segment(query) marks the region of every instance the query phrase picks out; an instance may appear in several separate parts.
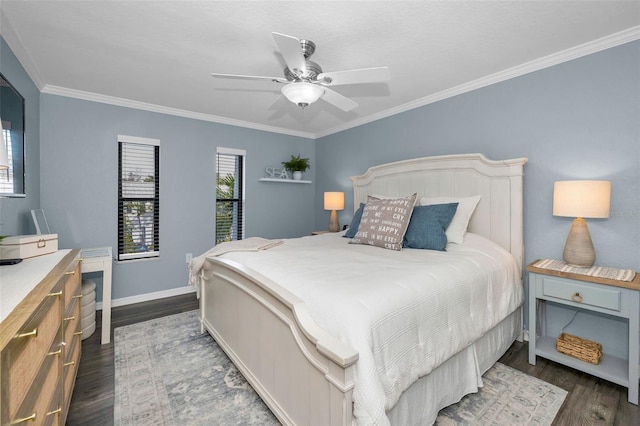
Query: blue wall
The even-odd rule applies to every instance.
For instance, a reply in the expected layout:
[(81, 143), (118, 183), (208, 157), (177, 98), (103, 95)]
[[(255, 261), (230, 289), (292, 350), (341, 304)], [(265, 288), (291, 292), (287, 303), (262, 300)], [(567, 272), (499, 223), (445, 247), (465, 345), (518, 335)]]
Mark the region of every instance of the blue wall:
[[(479, 152), (494, 160), (528, 156), (529, 162), (525, 167), (525, 254), (527, 263), (539, 258), (560, 258), (572, 219), (552, 216), (553, 182), (557, 180), (588, 179), (612, 180), (611, 218), (588, 221), (597, 254), (597, 264), (640, 270), (640, 42), (633, 42), (464, 94), (317, 140), (316, 161), (320, 166), (316, 173), (316, 212), (322, 209), (322, 190), (345, 190), (346, 206), (340, 217), (341, 223), (349, 223), (353, 210), (353, 203), (350, 176), (363, 174), (369, 166), (409, 158), (434, 155)], [(326, 227), (328, 213), (316, 217), (316, 227)]]
[(214, 246), (215, 216), (215, 148), (221, 146), (246, 150), (246, 236), (289, 237), (308, 235), (313, 229), (314, 186), (258, 182), (267, 166), (277, 166), (294, 153), (311, 158), (312, 168), (304, 176), (312, 181), (315, 169), (314, 140), (276, 134), (52, 95), (43, 94), (41, 98), (41, 203), (50, 225), (59, 235), (61, 247), (82, 247), (117, 246), (117, 134), (161, 139), (160, 168), (160, 258), (140, 261), (118, 262), (114, 264), (113, 299), (143, 294), (185, 286), (187, 282), (186, 253), (200, 254)]
[[(247, 232), (248, 236), (294, 237), (327, 227), (329, 213), (322, 210), (322, 192), (345, 190), (347, 207), (340, 215), (341, 223), (348, 223), (353, 209), (350, 176), (362, 174), (371, 165), (420, 156), (480, 152), (493, 159), (529, 157), (525, 172), (525, 261), (546, 257), (559, 258), (572, 220), (551, 215), (552, 186), (556, 179), (608, 179), (612, 181), (612, 214), (609, 219), (588, 221), (600, 264), (640, 270), (640, 78), (640, 42), (633, 42), (326, 137), (316, 141), (45, 94), (41, 95), (2, 39), (0, 71), (25, 96), (27, 108), (27, 198), (0, 200), (0, 234), (34, 233), (28, 210), (41, 207), (46, 210), (51, 227), (60, 234), (61, 247), (116, 246), (117, 133), (161, 139), (161, 259), (116, 264), (114, 271), (114, 299), (185, 286), (186, 278), (185, 252), (198, 254), (213, 246), (214, 228), (214, 156), (217, 145), (247, 150)], [(289, 185), (258, 182), (266, 166), (276, 166), (294, 152), (312, 158), (312, 169), (304, 176), (315, 182), (311, 185)]]
[(0, 198), (0, 235), (16, 235), (34, 233), (31, 229), (31, 221), (30, 210), (38, 208), (40, 203), (40, 185), (39, 178), (40, 158), (39, 154), (40, 146), (40, 92), (30, 78), (2, 37), (0, 37), (0, 71), (5, 77), (25, 99), (25, 164), (26, 178), (25, 182), (26, 196), (22, 198)]
[[(348, 224), (353, 214), (353, 197), (350, 176), (361, 175), (372, 165), (423, 156), (479, 152), (494, 160), (522, 157), (530, 159), (525, 167), (524, 190), (524, 224), (525, 260), (527, 264), (539, 258), (560, 259), (572, 219), (552, 216), (553, 182), (557, 180), (602, 179), (612, 181), (611, 215), (609, 219), (588, 220), (597, 255), (596, 264), (640, 270), (640, 42), (636, 41), (416, 109), (317, 140), (316, 161), (320, 166), (316, 174), (316, 211), (322, 210), (322, 191), (345, 191), (345, 209), (340, 215), (340, 224)], [(627, 325), (601, 317), (574, 324), (569, 332), (602, 342), (608, 352), (623, 358), (627, 352)], [(548, 332), (555, 333), (572, 318), (573, 311), (552, 306), (547, 312)], [(323, 230), (328, 220), (328, 214), (316, 216), (316, 227)], [(528, 276), (525, 276), (525, 288), (528, 298)], [(529, 312), (525, 303), (525, 324)]]

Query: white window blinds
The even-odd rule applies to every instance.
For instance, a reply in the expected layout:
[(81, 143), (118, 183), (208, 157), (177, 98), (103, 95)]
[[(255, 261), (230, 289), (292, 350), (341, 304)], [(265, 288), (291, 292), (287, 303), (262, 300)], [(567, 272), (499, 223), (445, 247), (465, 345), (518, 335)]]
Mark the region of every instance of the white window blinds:
[(118, 216), (118, 260), (127, 260), (159, 256), (159, 140), (124, 136), (120, 135), (118, 139), (119, 143)]
[(244, 165), (245, 151), (221, 148), (218, 148), (216, 155), (216, 244), (226, 241), (239, 240), (243, 239), (244, 229)]

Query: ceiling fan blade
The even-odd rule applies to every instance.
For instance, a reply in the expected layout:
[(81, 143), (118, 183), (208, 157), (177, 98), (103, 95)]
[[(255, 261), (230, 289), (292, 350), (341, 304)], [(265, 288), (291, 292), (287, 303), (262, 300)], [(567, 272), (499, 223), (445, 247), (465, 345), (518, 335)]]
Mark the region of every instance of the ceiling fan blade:
[(216, 78), (236, 79), (245, 80), (267, 80), (279, 83), (285, 83), (289, 81), (284, 78), (278, 77), (257, 76), (237, 75), (233, 74), (211, 73), (212, 76)]
[(345, 111), (350, 111), (358, 106), (358, 103), (324, 86), (324, 93), (321, 98), (325, 101)]
[[(333, 72), (320, 73), (316, 78), (324, 85), (328, 85), (332, 86), (339, 85), (371, 83), (385, 82), (390, 80), (390, 75), (388, 67), (377, 67), (373, 68), (357, 69)], [(323, 79), (330, 79), (330, 82), (322, 82)]]
[(299, 39), (295, 37), (275, 32), (273, 32), (272, 36), (276, 44), (288, 67), (292, 72), (297, 73), (295, 70), (299, 70), (301, 74), (306, 73), (306, 64)]

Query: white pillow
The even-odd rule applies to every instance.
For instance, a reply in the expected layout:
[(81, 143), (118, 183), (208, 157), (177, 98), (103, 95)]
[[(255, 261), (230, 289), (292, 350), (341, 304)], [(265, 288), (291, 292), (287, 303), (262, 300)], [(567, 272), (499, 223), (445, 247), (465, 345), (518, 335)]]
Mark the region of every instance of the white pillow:
[(376, 194), (372, 194), (368, 196), (379, 199), (390, 199), (403, 198), (407, 198), (412, 196), (411, 194), (407, 195), (400, 195), (402, 196), (394, 195), (396, 196), (390, 195)]
[(449, 226), (446, 231), (448, 242), (458, 244), (462, 243), (471, 217), (481, 197), (479, 194), (474, 196), (466, 197), (424, 197), (420, 199), (420, 205), (422, 206), (438, 204), (459, 203), (455, 214)]

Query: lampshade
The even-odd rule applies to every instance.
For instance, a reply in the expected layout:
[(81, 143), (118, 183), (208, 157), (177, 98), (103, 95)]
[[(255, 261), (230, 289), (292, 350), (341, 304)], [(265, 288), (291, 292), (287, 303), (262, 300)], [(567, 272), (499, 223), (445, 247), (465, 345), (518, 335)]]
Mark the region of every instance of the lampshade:
[(344, 192), (324, 192), (324, 210), (344, 210)]
[(589, 267), (594, 264), (596, 256), (595, 251), (587, 223), (583, 218), (609, 218), (611, 183), (608, 181), (577, 180), (579, 181), (559, 181), (554, 183), (553, 206), (553, 216), (575, 217), (564, 247), (563, 258), (569, 264), (582, 267)]
[(574, 181), (559, 181), (554, 183), (553, 206), (553, 215), (556, 216), (590, 218), (609, 218), (610, 204), (611, 183), (607, 181), (579, 180)]
[(8, 155), (6, 145), (6, 143), (2, 126), (2, 121), (0, 118), (0, 170), (8, 169), (10, 164), (9, 163)]
[(303, 108), (318, 100), (324, 94), (324, 89), (318, 85), (306, 82), (289, 83), (281, 88), (281, 92), (286, 98), (295, 104)]
[(329, 232), (338, 232), (340, 228), (339, 222), (337, 214), (337, 210), (344, 210), (344, 192), (324, 192), (324, 209), (331, 211), (329, 223)]

